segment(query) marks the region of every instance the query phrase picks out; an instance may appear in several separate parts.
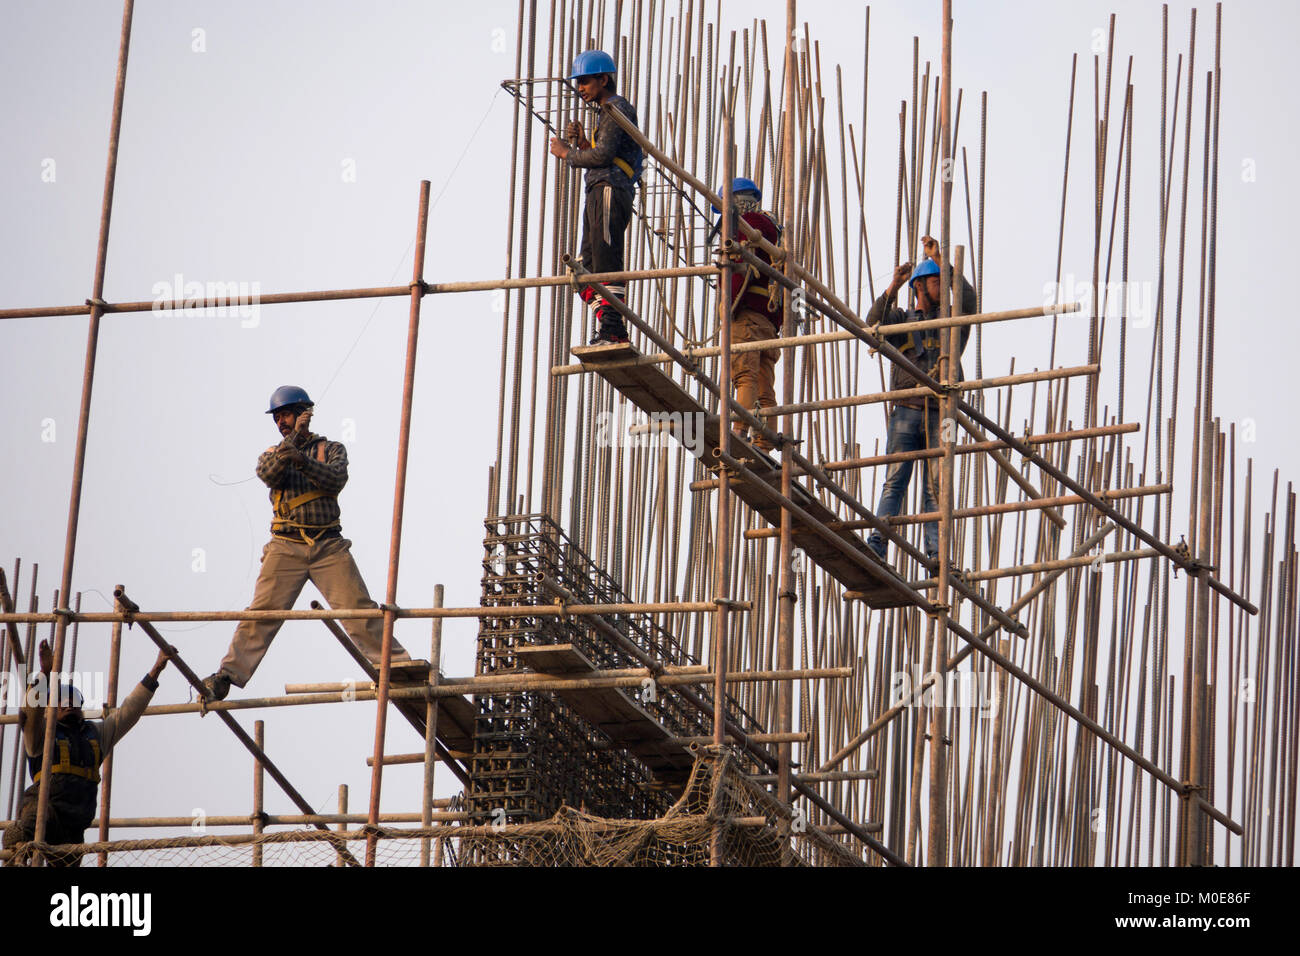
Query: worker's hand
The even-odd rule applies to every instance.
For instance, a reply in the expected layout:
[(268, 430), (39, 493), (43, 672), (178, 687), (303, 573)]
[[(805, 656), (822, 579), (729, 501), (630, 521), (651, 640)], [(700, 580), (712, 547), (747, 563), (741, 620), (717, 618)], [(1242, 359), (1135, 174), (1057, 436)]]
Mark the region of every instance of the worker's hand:
[(585, 134), (581, 123), (575, 120), (568, 123), (565, 128), (564, 138), (573, 145), (581, 147), (585, 142)]
[(149, 673), (152, 678), (156, 681), (159, 676), (165, 668), (171, 656), (176, 653), (176, 649), (169, 645), (165, 648), (160, 650), (157, 658)]
[(936, 264), (941, 265), (941, 252), (939, 244), (933, 237), (927, 235), (922, 238), (922, 247), (925, 255), (933, 260)]
[(550, 141), (550, 150), (551, 154), (562, 159), (566, 158), (571, 149), (557, 137), (552, 137)]
[(289, 435), (280, 445), (276, 450), (277, 459), (278, 458), (292, 464), (300, 464), (306, 460), (306, 457), (293, 441), (296, 432)]
[(295, 437), (305, 437), (309, 432), (309, 428), (313, 413), (313, 409), (309, 408), (300, 413), (295, 423), (294, 432)]
[(44, 639), (40, 642), (39, 649), (39, 663), (41, 672), (46, 675), (50, 674), (53, 668), (53, 653), (50, 645), (48, 639)]
[(913, 264), (908, 262), (900, 265), (895, 269), (888, 291), (889, 296), (896, 295), (898, 291), (908, 280), (913, 270)]

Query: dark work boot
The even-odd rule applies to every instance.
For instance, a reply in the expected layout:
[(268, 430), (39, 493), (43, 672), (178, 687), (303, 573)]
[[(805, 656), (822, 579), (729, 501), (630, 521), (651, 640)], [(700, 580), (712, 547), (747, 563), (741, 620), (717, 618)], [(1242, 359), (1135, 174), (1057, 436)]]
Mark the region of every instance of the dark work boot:
[(607, 305), (602, 305), (596, 312), (599, 322), (598, 331), (589, 344), (594, 345), (627, 343), (629, 340), (626, 326), (622, 317), (615, 309)]
[(226, 698), (232, 683), (230, 676), (220, 671), (202, 679), (204, 698), (210, 701), (220, 701)]

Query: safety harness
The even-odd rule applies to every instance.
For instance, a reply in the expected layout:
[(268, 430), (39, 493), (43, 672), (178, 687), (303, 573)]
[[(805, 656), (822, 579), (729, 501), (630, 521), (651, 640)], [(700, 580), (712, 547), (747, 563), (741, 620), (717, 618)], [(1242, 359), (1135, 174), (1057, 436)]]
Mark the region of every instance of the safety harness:
[[(746, 294), (755, 293), (766, 297), (769, 313), (777, 308), (780, 300), (781, 288), (780, 284), (772, 283), (759, 269), (754, 263), (747, 263), (745, 269), (741, 286), (738, 292), (732, 298), (732, 308), (740, 304)], [(759, 212), (775, 224), (774, 217), (769, 213), (760, 209), (755, 209)], [(778, 234), (781, 230), (777, 225)], [(737, 231), (733, 227), (733, 234)]]
[(638, 177), (637, 173), (629, 163), (620, 157), (613, 157), (614, 164), (627, 175), (634, 185), (636, 184)]
[[(291, 516), (292, 512), (309, 502), (322, 498), (331, 498), (336, 497), (333, 493), (318, 489), (289, 498), (284, 489), (272, 489), (272, 499), (274, 515), (271, 526), (272, 534), (286, 535), (296, 531), (308, 545), (312, 545), (327, 531), (337, 527), (337, 520), (324, 524), (315, 524), (294, 520)], [(320, 439), (316, 445), (315, 457), (318, 462), (325, 463), (327, 441)], [(317, 531), (316, 535), (310, 535), (308, 531)]]
[[(96, 784), (100, 782), (99, 766), (101, 761), (101, 749), (97, 732), (93, 724), (85, 722), (80, 736), (74, 739), (68, 729), (56, 725), (55, 759), (50, 768), (53, 774), (62, 774), (84, 779)], [(28, 758), (33, 782), (40, 782), (42, 757), (38, 756)]]

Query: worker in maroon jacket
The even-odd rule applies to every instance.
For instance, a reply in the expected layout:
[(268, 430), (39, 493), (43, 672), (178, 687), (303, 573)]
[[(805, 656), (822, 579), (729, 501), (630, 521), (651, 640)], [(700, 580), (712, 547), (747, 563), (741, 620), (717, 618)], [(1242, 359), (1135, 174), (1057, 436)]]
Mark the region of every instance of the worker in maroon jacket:
[[(732, 303), (731, 340), (733, 346), (742, 343), (772, 340), (780, 335), (782, 320), (781, 288), (753, 267), (742, 264), (731, 275), (731, 299)], [(732, 353), (731, 374), (737, 405), (750, 411), (775, 405), (774, 373), (780, 350), (776, 348)], [(779, 241), (781, 232), (773, 217), (761, 208), (761, 191), (752, 180), (738, 176), (732, 183), (733, 202), (737, 216), (774, 245)], [(757, 258), (770, 263), (770, 256), (759, 246), (748, 243), (737, 226), (730, 233), (750, 249)], [(774, 446), (762, 435), (754, 435), (753, 444), (758, 450), (769, 451)], [(736, 434), (744, 438), (747, 428), (738, 421), (733, 427)]]

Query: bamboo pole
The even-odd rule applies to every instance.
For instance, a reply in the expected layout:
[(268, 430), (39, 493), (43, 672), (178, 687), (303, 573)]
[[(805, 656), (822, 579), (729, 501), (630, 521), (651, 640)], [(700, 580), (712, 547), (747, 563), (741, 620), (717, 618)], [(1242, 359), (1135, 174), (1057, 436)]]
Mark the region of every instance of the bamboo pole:
[[(253, 808), (251, 817), (254, 836), (261, 835), (264, 831), (266, 822), (264, 808), (264, 767), (255, 754), (253, 765)], [(254, 741), (259, 751), (265, 752), (265, 726), (263, 720), (255, 720), (254, 725)], [(252, 867), (261, 867), (263, 862), (262, 844), (255, 842), (252, 852)]]
[[(1081, 496), (1068, 495), (1025, 501), (1008, 502), (953, 510), (953, 519), (971, 518), (1044, 509), (1059, 506), (1085, 503)], [(1172, 489), (1171, 485), (1157, 485), (1098, 492), (1102, 497), (1111, 500), (1144, 496), (1169, 494)], [(886, 519), (891, 525), (898, 526), (912, 525), (939, 520), (942, 512), (922, 512), (914, 514), (895, 516)], [(863, 521), (837, 521), (827, 523), (826, 527), (833, 530), (854, 530), (874, 527), (874, 523)], [(758, 539), (776, 536), (774, 529), (755, 529), (745, 532), (746, 539)], [(1160, 556), (1154, 549), (1145, 549), (1153, 556)]]
[[(490, 607), (438, 608), (403, 608), (283, 610), (242, 610), (199, 612), (169, 611), (59, 613), (29, 612), (0, 615), (0, 623), (54, 623), (61, 619), (98, 623), (149, 623), (272, 620), (357, 620), (380, 619), (390, 612), (395, 618), (418, 619), (521, 617), (579, 617), (617, 614), (712, 613), (717, 609), (712, 602), (670, 602), (592, 604), (506, 605)], [(746, 601), (733, 604), (733, 610), (747, 611), (751, 607)]]
[[(226, 710), (231, 709), (226, 702), (208, 704), (204, 695), (202, 682), (174, 648), (169, 645), (151, 624), (145, 621), (137, 621), (144, 632), (160, 650), (167, 651), (170, 661), (200, 695), (199, 702), (189, 705), (180, 705), (185, 711), (163, 708), (154, 709), (154, 713), (177, 712), (203, 712), (214, 709), (220, 718), (264, 768), (303, 813), (313, 813), (313, 809), (257, 744)], [(115, 600), (130, 612), (138, 611), (138, 607), (126, 594), (122, 587), (118, 586), (114, 592)], [(349, 865), (360, 865), (348, 853)]]
[[(787, 350), (822, 344), (847, 342), (857, 338), (851, 332), (839, 331), (786, 336), (762, 342), (732, 343), (733, 354), (773, 349)], [(983, 313), (962, 319), (960, 325), (972, 325), (1046, 316), (1057, 316), (1080, 311), (1077, 302), (1056, 305)], [(602, 363), (599, 369), (607, 370), (673, 363), (674, 357), (664, 352), (641, 354), (632, 358)], [(904, 334), (908, 332), (951, 327), (954, 320), (941, 318), (890, 325), (889, 334)], [(593, 374), (596, 370), (589, 366), (578, 364), (552, 366), (550, 374), (554, 376)], [(715, 345), (682, 349), (681, 354), (689, 359), (715, 357), (721, 354), (721, 349)], [(599, 282), (617, 281), (607, 276), (592, 275), (591, 280)]]
[[(61, 580), (59, 591), (65, 604), (71, 591), (84, 473), (91, 401), (94, 378), (110, 228), (133, 13), (134, 0), (124, 0), (107, 160), (101, 207), (97, 248), (91, 298), (85, 357)], [(34, 838), (38, 844), (44, 840), (47, 822), (52, 758), (57, 709), (49, 705), (42, 714), (45, 724)], [(58, 672), (62, 670), (67, 617), (62, 615), (55, 623), (53, 647), (53, 671)], [(67, 607), (55, 607), (56, 614), (67, 611)], [(33, 861), (39, 866), (40, 857), (38, 853)]]
[[(121, 633), (122, 626), (120, 621), (115, 621), (111, 627), (109, 658), (109, 672), (105, 700), (105, 713), (116, 707), (120, 667)], [(111, 750), (101, 768), (101, 779), (99, 803), (101, 821), (98, 830), (98, 841), (107, 842), (110, 838), (110, 819), (114, 757)], [(105, 867), (109, 864), (107, 853), (99, 853), (97, 860), (99, 867)], [(122, 610), (121, 603), (115, 599), (115, 608)]]
[[(434, 795), (436, 756), (436, 736), (439, 708), (437, 699), (431, 696), (426, 703), (423, 793), (421, 826), (431, 826)], [(441, 674), (442, 620), (434, 618), (432, 625), (428, 684), (431, 689), (438, 686)], [(421, 841), (420, 866), (427, 867), (430, 862), (430, 841), (426, 839)], [(434, 607), (442, 606), (444, 597), (444, 586), (437, 583), (434, 590)]]
[[(372, 770), (370, 798), (370, 826), (377, 826), (382, 786), (382, 759), (386, 734), (395, 616), (391, 609), (395, 605), (404, 509), (413, 395), (429, 206), (430, 182), (424, 179), (420, 186), (405, 366), (389, 557), (378, 686), (374, 750), (375, 760)], [(367, 839), (366, 866), (375, 864), (375, 839)]]
[[(798, 403), (787, 406), (769, 406), (759, 408), (756, 414), (766, 418), (790, 414), (896, 401), (905, 398), (938, 398), (935, 391), (929, 388), (918, 387)], [(1032, 382), (1054, 380), (1094, 374), (1099, 370), (1099, 366), (1082, 366), (1070, 368), (1045, 370), (986, 379), (954, 382), (944, 387), (967, 391), (982, 390)]]

